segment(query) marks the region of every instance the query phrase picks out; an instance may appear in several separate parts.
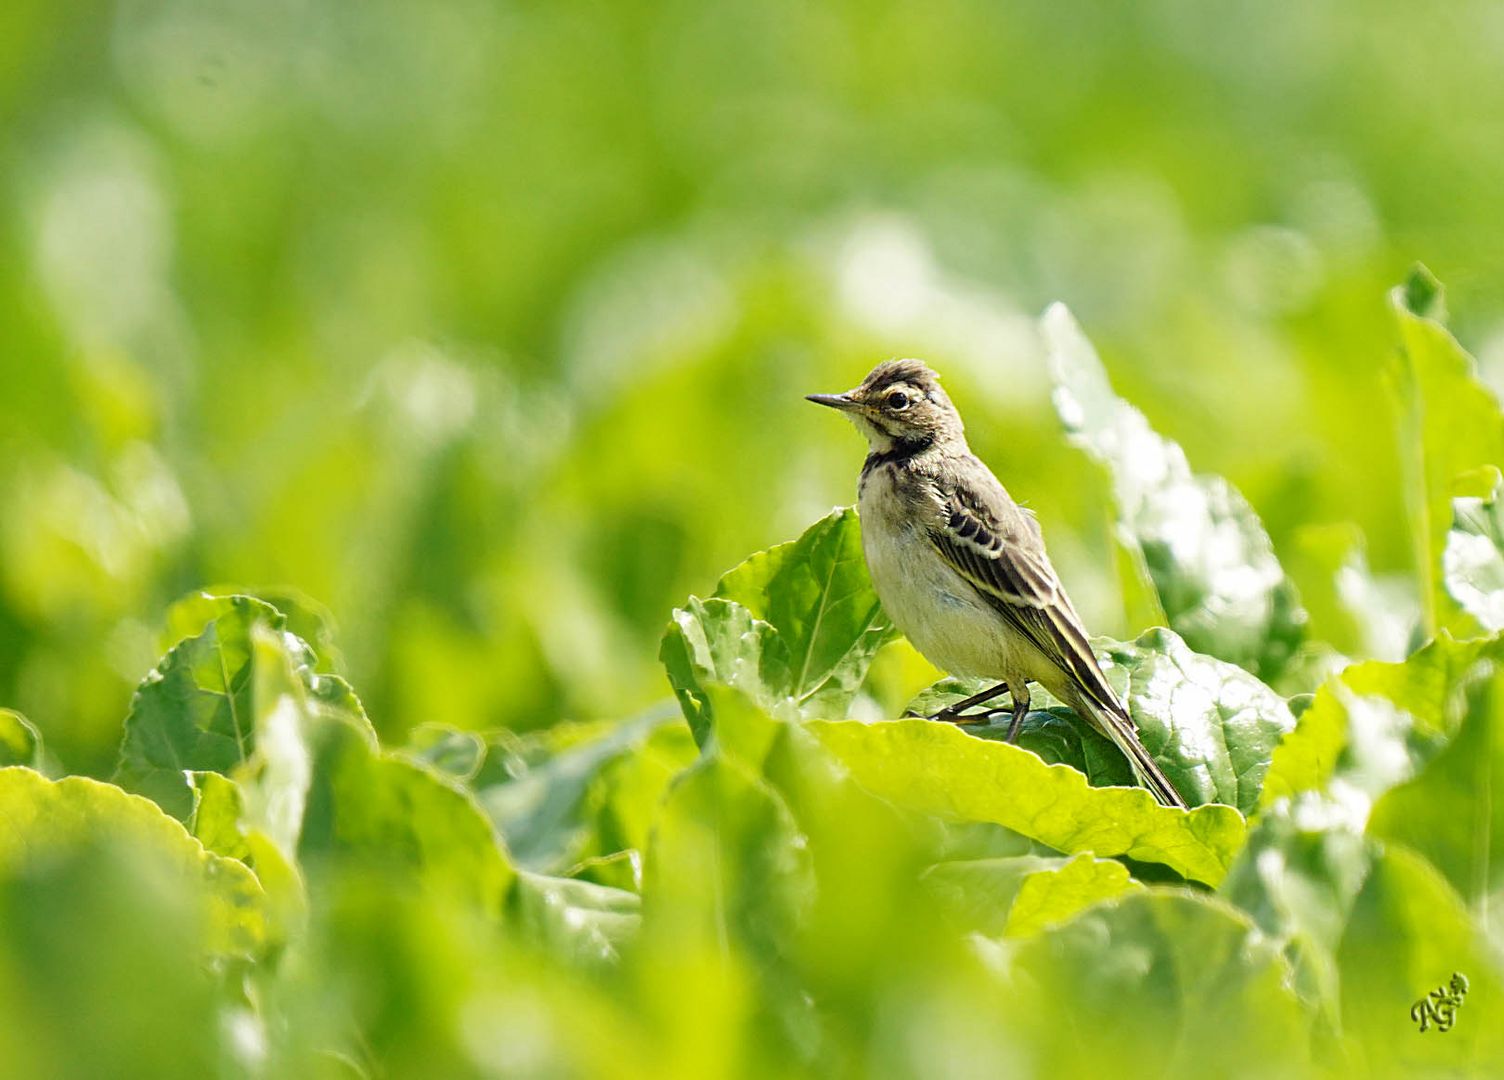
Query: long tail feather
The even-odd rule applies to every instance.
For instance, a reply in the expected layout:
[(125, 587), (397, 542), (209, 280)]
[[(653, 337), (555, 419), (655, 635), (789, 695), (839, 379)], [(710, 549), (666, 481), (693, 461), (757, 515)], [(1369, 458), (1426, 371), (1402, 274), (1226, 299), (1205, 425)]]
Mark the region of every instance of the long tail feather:
[(1123, 710), (1106, 708), (1094, 703), (1087, 703), (1085, 713), (1099, 730), (1106, 734), (1125, 755), (1140, 783), (1149, 790), (1162, 805), (1188, 810), (1188, 805), (1141, 742), (1132, 721)]

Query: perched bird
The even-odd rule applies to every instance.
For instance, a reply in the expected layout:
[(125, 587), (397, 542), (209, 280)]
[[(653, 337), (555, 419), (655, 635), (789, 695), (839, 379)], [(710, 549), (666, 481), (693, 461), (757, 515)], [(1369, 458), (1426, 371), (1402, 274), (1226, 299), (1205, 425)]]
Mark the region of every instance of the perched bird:
[(987, 722), (998, 710), (968, 716), (964, 711), (1010, 692), (1013, 712), (1007, 739), (1013, 741), (1030, 704), (1029, 682), (1038, 683), (1112, 740), (1127, 757), (1140, 781), (1166, 806), (1187, 806), (1142, 744), (1128, 712), (1104, 676), (1079, 619), (1050, 562), (1034, 515), (1018, 506), (988, 468), (969, 450), (961, 418), (931, 369), (918, 360), (902, 359), (880, 363), (857, 388), (845, 393), (808, 395), (808, 400), (840, 410), (853, 421), (871, 445), (860, 475), (858, 503), (865, 559), (884, 610), (915, 647), (936, 665), (954, 674), (1000, 680), (997, 685), (936, 713), (932, 718), (960, 723)]

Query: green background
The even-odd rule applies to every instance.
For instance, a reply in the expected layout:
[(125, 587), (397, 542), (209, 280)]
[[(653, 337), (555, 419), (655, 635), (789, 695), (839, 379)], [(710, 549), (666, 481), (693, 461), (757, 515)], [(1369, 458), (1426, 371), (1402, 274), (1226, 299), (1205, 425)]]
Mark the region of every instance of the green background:
[(1106, 572), (1102, 511), (1083, 464), (1059, 440), (1032, 317), (1064, 299), (1102, 350), (1119, 389), (1204, 470), (1226, 473), (1253, 500), (1287, 561), (1300, 523), (1358, 522), (1380, 570), (1407, 560), (1383, 368), (1393, 345), (1382, 292), (1422, 257), (1448, 285), (1457, 330), (1491, 369), (1504, 361), (1504, 199), (1504, 21), (1496, 4), (1151, 4), (249, 3), (149, 0), (113, 5), (10, 0), (0, 28), (0, 700), (33, 716), (66, 766), (107, 773), (130, 689), (155, 660), (160, 612), (182, 592), (211, 583), (296, 587), (335, 611), (349, 673), (383, 734), (432, 719), (475, 728), (622, 715), (665, 694), (653, 653), (669, 607), (747, 552), (793, 535), (832, 505), (851, 501), (861, 448), (850, 430), (800, 397), (853, 385), (877, 359), (919, 354), (943, 371), (979, 451), (1043, 521), (1058, 565), (1094, 632), (1128, 635)]

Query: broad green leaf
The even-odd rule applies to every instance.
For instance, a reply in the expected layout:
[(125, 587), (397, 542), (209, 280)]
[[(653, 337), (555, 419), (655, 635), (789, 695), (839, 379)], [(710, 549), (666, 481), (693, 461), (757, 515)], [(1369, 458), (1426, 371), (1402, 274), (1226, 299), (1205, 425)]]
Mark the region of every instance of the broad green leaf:
[(158, 647), (165, 653), (184, 640), (201, 634), (210, 623), (234, 608), (237, 596), (255, 600), (275, 609), (283, 618), (286, 629), (309, 645), (315, 654), (317, 670), (327, 672), (337, 671), (342, 665), (342, 657), (334, 642), (335, 632), (333, 615), (328, 609), (299, 590), (287, 587), (269, 588), (252, 588), (218, 584), (184, 596), (169, 607)]
[(813, 884), (806, 846), (789, 811), (776, 790), (737, 763), (712, 754), (699, 759), (676, 781), (662, 807), (644, 869), (643, 912), (659, 948), (725, 941), (728, 934), (756, 957), (776, 957), (784, 952), (812, 896)]
[(919, 719), (867, 724), (855, 722), (810, 722), (809, 729), (826, 745), (864, 788), (900, 806), (952, 819), (994, 822), (1068, 854), (1090, 851), (1100, 856), (1125, 855), (1140, 861), (1162, 863), (1184, 876), (1214, 885), (1220, 881), (1244, 837), (1244, 819), (1231, 807), (1213, 804), (1185, 811), (1158, 806), (1147, 791), (1137, 788), (1093, 788), (1074, 768), (1046, 764), (1029, 751), (1007, 744), (977, 739), (954, 726)]
[(1442, 574), (1455, 496), (1487, 496), (1482, 470), (1504, 466), (1504, 415), (1495, 396), (1478, 378), (1476, 362), (1447, 330), (1442, 320), (1441, 286), (1425, 267), (1417, 266), (1406, 284), (1391, 291), (1390, 305), (1397, 322), (1400, 346), (1394, 380), (1400, 415), (1400, 446), (1410, 512), (1415, 563), (1419, 570), (1427, 631), (1434, 633), (1443, 628), (1466, 634), (1476, 629), (1466, 611), (1449, 592)]
[[(638, 983), (678, 1024), (699, 1022), (704, 1001), (723, 1001), (723, 1017), (743, 1016), (757, 1035), (736, 1056), (745, 1060), (751, 1076), (768, 1073), (771, 1060), (796, 1060), (814, 1050), (813, 1007), (794, 960), (817, 893), (808, 842), (778, 790), (741, 764), (712, 749), (681, 775), (662, 804), (643, 870), (641, 947), (634, 950)], [(694, 1040), (713, 1055), (735, 1037), (708, 1033)], [(704, 1074), (704, 1066), (690, 1070), (690, 1075)]]
[(1480, 663), (1504, 656), (1504, 643), (1477, 639), (1459, 642), (1444, 634), (1400, 663), (1370, 661), (1353, 665), (1321, 687), (1291, 733), (1276, 747), (1259, 804), (1266, 808), (1281, 798), (1298, 792), (1324, 789), (1339, 776), (1349, 790), (1369, 799), (1412, 775), (1415, 769), (1436, 753), (1456, 730), (1463, 710), (1462, 689), (1477, 676)]
[[(1141, 890), (1087, 910), (1070, 922), (1022, 941), (1007, 969), (1019, 992), (1008, 1013), (1017, 1039), (1027, 1047), (1033, 1074), (1043, 1076), (1237, 1076), (1302, 1075), (1306, 1057), (1306, 1025), (1299, 1002), (1287, 988), (1288, 970), (1279, 953), (1240, 912), (1217, 900), (1176, 890)], [(1020, 1019), (1018, 1009), (1032, 1009), (1038, 1014)]]
[(298, 854), (303, 865), (346, 874), (356, 867), (409, 878), (423, 886), (457, 896), (485, 911), (497, 911), (515, 875), (497, 834), (471, 794), (439, 774), (403, 758), (378, 752), (360, 730), (343, 720), (317, 718), (311, 781), (299, 837)]
[[(1504, 1006), (1504, 980), (1499, 960), (1461, 900), (1437, 871), (1417, 855), (1398, 846), (1377, 855), (1353, 906), (1337, 952), (1341, 990), (1344, 1043), (1352, 1075), (1435, 1076), (1446, 1075), (1499, 1075), (1504, 1066), (1504, 1028), (1496, 1020)], [(1467, 979), (1468, 991), (1449, 1032), (1421, 1031), (1411, 1008), (1431, 991), (1449, 983), (1455, 972)]]
[(1495, 483), (1487, 497), (1461, 497), (1453, 500), (1453, 524), (1447, 535), (1442, 561), (1442, 584), (1449, 597), (1486, 632), (1496, 633), (1504, 629), (1504, 506), (1499, 497), (1503, 485)]
[(1106, 649), (1106, 674), (1126, 701), (1143, 742), (1190, 805), (1215, 802), (1233, 806), (1245, 814), (1253, 812), (1276, 744), (1296, 723), (1283, 699), (1238, 666), (1193, 651), (1172, 630), (1150, 629), (1133, 642), (1110, 644)]
[(175, 821), (148, 800), (130, 795), (115, 786), (79, 776), (50, 781), (29, 768), (0, 767), (0, 876), (16, 875), (34, 863), (56, 857), (59, 853), (93, 846), (142, 853), (172, 866), (178, 887), (205, 897), (213, 950), (224, 953), (251, 954), (264, 945), (267, 935), (263, 891), (252, 873), (237, 861), (208, 852)]
[(1269, 937), (1286, 950), (1294, 970), (1294, 985), (1303, 998), (1320, 1006), (1329, 1031), (1339, 1027), (1339, 984), (1335, 953), (1354, 902), (1364, 882), (1377, 846), (1362, 835), (1360, 821), (1351, 821), (1348, 808), (1309, 791), (1261, 816), (1218, 892), (1250, 915)]
[(1427, 858), (1466, 900), (1485, 909), (1504, 891), (1504, 677), (1496, 672), (1469, 687), (1467, 713), (1454, 739), (1424, 765), (1412, 779), (1387, 791), (1374, 803), (1368, 824), (1368, 833), (1381, 839), (1403, 843)]
[(789, 655), (789, 692), (808, 715), (841, 718), (861, 684), (875, 651), (896, 635), (881, 608), (866, 569), (856, 511), (849, 507), (834, 511), (807, 529), (800, 538), (756, 554), (722, 577), (714, 596), (738, 603), (775, 629)]
[(203, 610), (213, 618), (199, 634), (177, 643), (138, 688), (127, 717), (116, 779), (124, 788), (150, 797), (174, 816), (184, 820), (193, 809), (193, 791), (189, 773), (211, 771), (227, 775), (250, 758), (256, 747), (255, 703), (256, 653), (252, 643), (258, 627), (281, 637), (281, 647), (265, 655), (289, 655), (310, 702), (320, 711), (342, 715), (369, 729), (364, 712), (348, 685), (336, 677), (315, 673), (313, 654), (302, 641), (284, 630), (285, 619), (272, 607), (250, 596), (205, 598)]
[(714, 730), (714, 713), (706, 690), (711, 685), (733, 686), (767, 712), (783, 716), (794, 710), (789, 652), (775, 629), (732, 600), (691, 598), (684, 609), (676, 609), (659, 651), (671, 684), (698, 744), (706, 745)]
[[(1277, 743), (1296, 724), (1285, 701), (1252, 675), (1232, 664), (1193, 652), (1174, 632), (1156, 627), (1132, 642), (1096, 641), (1106, 677), (1125, 700), (1144, 744), (1191, 806), (1218, 801), (1250, 814), (1257, 805), (1262, 782)], [(1106, 737), (1078, 719), (1041, 689), (1031, 692), (1037, 707), (1021, 728), (1018, 743), (1050, 762), (1068, 764), (1084, 773), (1094, 786), (1134, 785), (1126, 759)], [(910, 705), (910, 711), (928, 714), (979, 689), (986, 681), (950, 679), (936, 685)], [(982, 738), (1002, 738), (1009, 722), (1003, 715), (990, 726), (971, 729)]]
[(657, 709), (633, 720), (610, 725), (567, 725), (520, 739), (500, 740), (490, 748), (485, 765), (472, 782), (479, 803), (502, 834), (516, 864), (534, 872), (562, 874), (585, 859), (645, 845), (657, 805), (673, 776), (694, 760), (694, 747), (675, 714)]
[(1023, 938), (1064, 922), (1091, 905), (1142, 887), (1131, 879), (1128, 869), (1121, 863), (1082, 854), (1071, 858), (1028, 855), (938, 863), (925, 872), (923, 883), (943, 899), (949, 912), (959, 923), (986, 933)]
[(21, 714), (13, 710), (0, 708), (0, 767), (18, 765), (34, 768), (40, 768), (43, 753), (41, 736), (33, 724)]
[(618, 961), (621, 948), (634, 938), (640, 925), (640, 900), (636, 893), (576, 879), (550, 877), (521, 871), (506, 903), (509, 927), (551, 956), (589, 967)]
[(1278, 675), (1305, 637), (1306, 615), (1258, 517), (1240, 493), (1220, 477), (1193, 475), (1181, 447), (1153, 431), (1142, 414), (1113, 393), (1100, 359), (1066, 308), (1058, 303), (1047, 310), (1042, 323), (1055, 390), (1055, 408), (1071, 440), (1110, 474), (1118, 520), (1115, 535), (1121, 543), (1136, 545), (1168, 623), (1195, 651), (1230, 661), (1269, 681)]
[(260, 624), (280, 631), (285, 621), (273, 608), (251, 597), (214, 598), (212, 620), (200, 633), (175, 645), (137, 690), (128, 713), (115, 781), (128, 790), (148, 796), (181, 821), (191, 812), (193, 796), (188, 774), (199, 770), (226, 774), (248, 758), (254, 747), (252, 692), (252, 628)]

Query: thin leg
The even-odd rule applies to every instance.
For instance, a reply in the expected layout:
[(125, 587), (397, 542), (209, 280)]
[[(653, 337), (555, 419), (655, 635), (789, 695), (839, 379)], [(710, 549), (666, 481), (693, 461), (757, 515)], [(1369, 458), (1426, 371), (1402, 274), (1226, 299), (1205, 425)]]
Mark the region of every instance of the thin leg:
[[(956, 723), (969, 722), (962, 719), (961, 715), (965, 710), (992, 700), (1008, 690), (1008, 684), (1003, 682), (951, 705), (926, 718), (928, 719)], [(986, 722), (985, 716), (970, 722)]]
[(1010, 688), (1013, 702), (1013, 709), (1012, 718), (1006, 738), (1007, 743), (1014, 743), (1023, 720), (1029, 710), (1030, 696), (1026, 682), (1021, 682), (1018, 686)]

